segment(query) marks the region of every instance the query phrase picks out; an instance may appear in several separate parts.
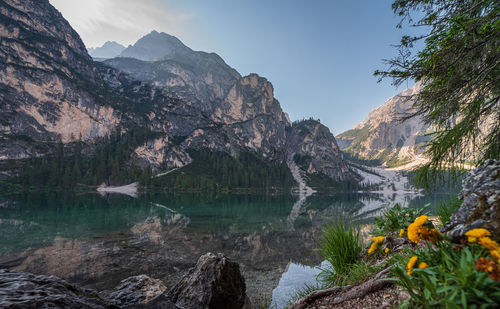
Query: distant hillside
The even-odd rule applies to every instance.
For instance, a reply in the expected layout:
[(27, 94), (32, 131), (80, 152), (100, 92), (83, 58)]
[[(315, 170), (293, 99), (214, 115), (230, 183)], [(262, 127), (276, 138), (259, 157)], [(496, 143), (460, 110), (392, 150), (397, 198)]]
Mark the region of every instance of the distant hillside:
[(420, 117), (415, 117), (402, 122), (402, 117), (410, 114), (415, 111), (412, 107), (413, 101), (407, 99), (407, 97), (418, 92), (420, 88), (420, 84), (416, 84), (415, 86), (402, 92), (386, 101), (379, 107), (370, 112), (363, 122), (359, 123), (352, 129), (342, 133), (337, 136), (337, 140), (340, 147), (347, 153), (353, 156), (363, 159), (367, 159), (378, 160), (382, 163), (392, 167), (399, 166), (409, 163), (416, 160), (422, 160), (423, 147), (425, 143), (430, 138), (425, 135), (428, 130), (428, 126), (424, 124)]

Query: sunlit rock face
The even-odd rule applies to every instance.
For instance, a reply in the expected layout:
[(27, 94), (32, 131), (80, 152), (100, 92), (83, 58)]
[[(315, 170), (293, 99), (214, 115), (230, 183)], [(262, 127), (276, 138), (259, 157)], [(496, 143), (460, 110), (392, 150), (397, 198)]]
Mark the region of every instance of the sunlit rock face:
[(402, 118), (415, 112), (413, 106), (413, 101), (407, 98), (415, 94), (420, 90), (421, 84), (417, 83), (414, 87), (407, 89), (395, 96), (391, 98), (379, 107), (371, 111), (362, 123), (358, 124), (352, 129), (337, 136), (337, 139), (341, 148), (350, 153), (359, 155), (361, 157), (372, 159), (379, 159), (384, 163), (391, 160), (395, 162), (402, 162), (411, 160), (423, 152), (423, 144), (430, 139), (426, 135), (429, 126), (423, 123), (422, 117), (414, 117), (403, 121)]
[(17, 145), (15, 153), (2, 146), (1, 158), (19, 158), (30, 154), (29, 140), (46, 141), (60, 140), (67, 142), (81, 138), (87, 140), (107, 134), (117, 126), (120, 117), (110, 105), (97, 103), (98, 91), (105, 86), (102, 80), (77, 33), (72, 29), (66, 20), (46, 1), (22, 1), (9, 0), (0, 2), (0, 61), (2, 65), (0, 69), (0, 120), (0, 136), (2, 145), (8, 145), (11, 141)]

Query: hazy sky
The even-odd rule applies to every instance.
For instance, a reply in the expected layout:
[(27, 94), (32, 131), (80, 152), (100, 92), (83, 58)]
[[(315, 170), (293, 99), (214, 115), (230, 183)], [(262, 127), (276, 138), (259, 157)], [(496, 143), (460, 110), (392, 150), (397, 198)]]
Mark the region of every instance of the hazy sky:
[(396, 52), (390, 44), (397, 44), (404, 30), (394, 28), (398, 21), (391, 9), (392, 0), (318, 0), (314, 1), (292, 0), (213, 0), (207, 1), (181, 0), (49, 0), (77, 30), (87, 47), (101, 46), (106, 40), (113, 40), (125, 45), (133, 44), (137, 39), (153, 30), (162, 31), (176, 36), (192, 49), (217, 53), (231, 66), (244, 75), (254, 72), (269, 79), (273, 83), (276, 97), (293, 120), (312, 117), (321, 119), (335, 135), (353, 127), (355, 123), (362, 121), (369, 111), (409, 85), (396, 89), (387, 81), (379, 84), (373, 74), (374, 69), (383, 68), (382, 59), (392, 57)]

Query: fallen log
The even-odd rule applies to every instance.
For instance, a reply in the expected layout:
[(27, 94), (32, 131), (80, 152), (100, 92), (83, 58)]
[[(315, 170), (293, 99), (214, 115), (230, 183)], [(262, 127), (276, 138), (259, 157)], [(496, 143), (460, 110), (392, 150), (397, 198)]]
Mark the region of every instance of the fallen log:
[(339, 304), (345, 301), (357, 298), (361, 298), (370, 293), (380, 290), (390, 283), (384, 279), (392, 267), (392, 266), (386, 268), (367, 281), (357, 286), (338, 286), (327, 289), (315, 291), (312, 292), (306, 296), (294, 302), (288, 309), (305, 309), (317, 299), (326, 297), (333, 294), (341, 292), (341, 294), (334, 298), (330, 304), (335, 305)]

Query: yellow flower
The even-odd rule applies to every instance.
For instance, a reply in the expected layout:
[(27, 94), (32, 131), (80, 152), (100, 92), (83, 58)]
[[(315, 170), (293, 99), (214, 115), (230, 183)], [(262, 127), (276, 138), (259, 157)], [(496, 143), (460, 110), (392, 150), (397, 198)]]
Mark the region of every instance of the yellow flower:
[(372, 237), (372, 238), (373, 243), (372, 244), (368, 250), (368, 252), (369, 254), (375, 252), (378, 248), (380, 244), (384, 241), (385, 237), (383, 236), (379, 236), (375, 237)]
[(416, 224), (420, 226), (426, 223), (428, 219), (428, 216), (426, 215), (420, 215), (422, 216), (417, 217), (414, 222)]
[(500, 248), (498, 249), (492, 250), (490, 251), (490, 255), (494, 258), (498, 260), (500, 260)]
[(387, 254), (389, 252), (389, 248), (387, 248), (383, 251)]
[(465, 233), (465, 236), (468, 236), (468, 241), (472, 243), (477, 241), (478, 238), (487, 237), (487, 236), (491, 236), (491, 234), (488, 230), (481, 228), (477, 228), (479, 229), (472, 229)]
[(428, 264), (424, 262), (421, 262), (418, 267), (419, 269), (423, 269), (428, 267)]
[(404, 229), (400, 229), (399, 236), (400, 237), (402, 237), (404, 234)]
[(418, 259), (418, 257), (416, 256), (412, 256), (409, 260), (409, 261), (406, 268), (408, 276), (411, 276), (412, 272), (413, 269)]
[(491, 251), (496, 250), (500, 248), (498, 243), (490, 238), (488, 237), (481, 237), (478, 242), (483, 246), (489, 250)]
[(415, 221), (409, 225), (408, 230), (408, 238), (412, 241), (416, 243), (417, 243), (421, 240), (427, 238), (429, 234), (429, 230), (426, 226), (421, 226), (426, 223), (428, 219), (428, 215), (422, 215), (415, 219)]

